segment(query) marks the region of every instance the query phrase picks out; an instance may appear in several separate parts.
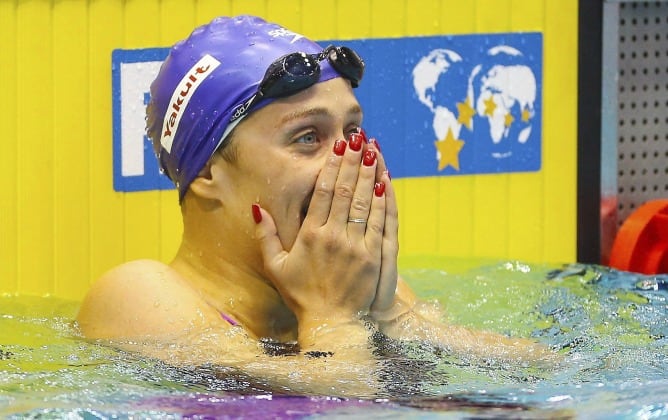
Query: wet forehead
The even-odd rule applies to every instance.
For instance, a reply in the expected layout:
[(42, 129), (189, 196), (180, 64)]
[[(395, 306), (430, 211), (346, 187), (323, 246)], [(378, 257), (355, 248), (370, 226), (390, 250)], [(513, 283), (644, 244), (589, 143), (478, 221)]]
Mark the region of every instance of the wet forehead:
[(352, 117), (361, 118), (362, 109), (355, 96), (349, 82), (341, 78), (337, 78), (317, 84), (306, 90), (290, 97), (278, 100), (273, 104), (280, 124), (286, 124), (296, 120), (311, 117), (351, 118)]
[[(292, 121), (313, 116), (334, 116), (334, 112), (330, 108), (322, 107), (306, 107), (292, 111), (284, 115), (280, 120), (280, 124), (286, 124)], [(354, 103), (349, 106), (347, 110), (344, 110), (342, 114), (346, 116), (362, 116), (362, 109), (358, 103)]]

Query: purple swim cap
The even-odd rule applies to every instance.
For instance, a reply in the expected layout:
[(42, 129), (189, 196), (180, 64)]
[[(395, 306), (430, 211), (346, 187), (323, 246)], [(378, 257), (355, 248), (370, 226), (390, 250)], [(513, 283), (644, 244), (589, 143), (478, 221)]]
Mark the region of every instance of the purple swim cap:
[[(189, 186), (225, 138), (243, 118), (230, 122), (233, 112), (254, 95), (269, 66), (280, 57), (293, 52), (320, 53), (323, 49), (317, 43), (278, 25), (254, 16), (218, 17), (208, 24), (195, 29), (187, 39), (177, 43), (171, 49), (150, 89), (151, 99), (147, 109), (147, 135), (151, 140), (161, 168), (174, 183), (179, 191), (179, 201), (182, 201)], [(320, 62), (321, 69), (320, 82), (339, 76), (326, 59)], [(250, 112), (269, 104), (273, 99), (263, 99)]]

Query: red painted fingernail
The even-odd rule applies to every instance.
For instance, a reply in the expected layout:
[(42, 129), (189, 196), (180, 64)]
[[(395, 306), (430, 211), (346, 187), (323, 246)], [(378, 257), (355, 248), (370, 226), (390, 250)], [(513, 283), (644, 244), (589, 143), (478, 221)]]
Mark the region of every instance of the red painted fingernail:
[(357, 131), (363, 138), (363, 141), (366, 143), (370, 142), (369, 141), (367, 136), (366, 133), (363, 128), (359, 127), (358, 126)]
[(376, 182), (374, 186), (374, 193), (376, 197), (382, 197), (385, 191), (385, 184), (382, 182)]
[(369, 167), (373, 165), (375, 163), (376, 159), (376, 152), (372, 150), (367, 150), (364, 152), (363, 161), (363, 165)]
[(334, 144), (334, 150), (333, 148), (334, 153), (338, 156), (342, 156), (344, 154), (346, 147), (346, 142), (343, 140), (336, 140)]
[(370, 140), (370, 142), (380, 153), (381, 151), (381, 150), (380, 146), (378, 142), (375, 138), (374, 138)]
[(259, 224), (262, 220), (262, 215), (260, 210), (260, 206), (257, 204), (252, 204), (252, 215), (254, 220), (256, 224)]
[(364, 141), (363, 136), (358, 133), (351, 133), (349, 136), (349, 146), (351, 150), (356, 151), (360, 151), (362, 147), (362, 145)]

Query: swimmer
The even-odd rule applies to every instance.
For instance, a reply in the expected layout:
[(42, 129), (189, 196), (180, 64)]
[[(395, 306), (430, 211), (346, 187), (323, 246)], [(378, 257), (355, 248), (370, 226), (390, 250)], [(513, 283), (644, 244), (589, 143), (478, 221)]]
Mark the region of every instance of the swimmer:
[(177, 186), (183, 223), (182, 242), (171, 264), (148, 260), (131, 261), (110, 270), (94, 283), (83, 302), (76, 322), (86, 338), (107, 340), (122, 347), (180, 365), (216, 364), (238, 368), (246, 373), (298, 391), (342, 395), (369, 395), (373, 393), (373, 337), (380, 334), (395, 340), (420, 340), (459, 354), (504, 360), (545, 360), (554, 356), (549, 350), (530, 341), (443, 324), (441, 315), (419, 300), (398, 274), (398, 215), (394, 189), (379, 144), (361, 129), (363, 112), (352, 90), (363, 82), (364, 62), (353, 50), (339, 45), (323, 48), (300, 34), (253, 16), (219, 17), (173, 46), (150, 90), (151, 98), (147, 110), (147, 131), (163, 171)]

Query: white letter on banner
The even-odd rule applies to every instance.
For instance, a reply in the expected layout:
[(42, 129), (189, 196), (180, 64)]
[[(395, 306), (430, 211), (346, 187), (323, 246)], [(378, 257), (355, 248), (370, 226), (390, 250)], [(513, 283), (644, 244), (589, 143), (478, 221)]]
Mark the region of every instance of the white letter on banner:
[(150, 84), (155, 78), (163, 62), (157, 61), (146, 62), (120, 63), (120, 81), (121, 89), (120, 93), (121, 113), (120, 117), (121, 131), (121, 173), (123, 177), (144, 175), (144, 147), (145, 125), (145, 113), (144, 94), (149, 88)]

